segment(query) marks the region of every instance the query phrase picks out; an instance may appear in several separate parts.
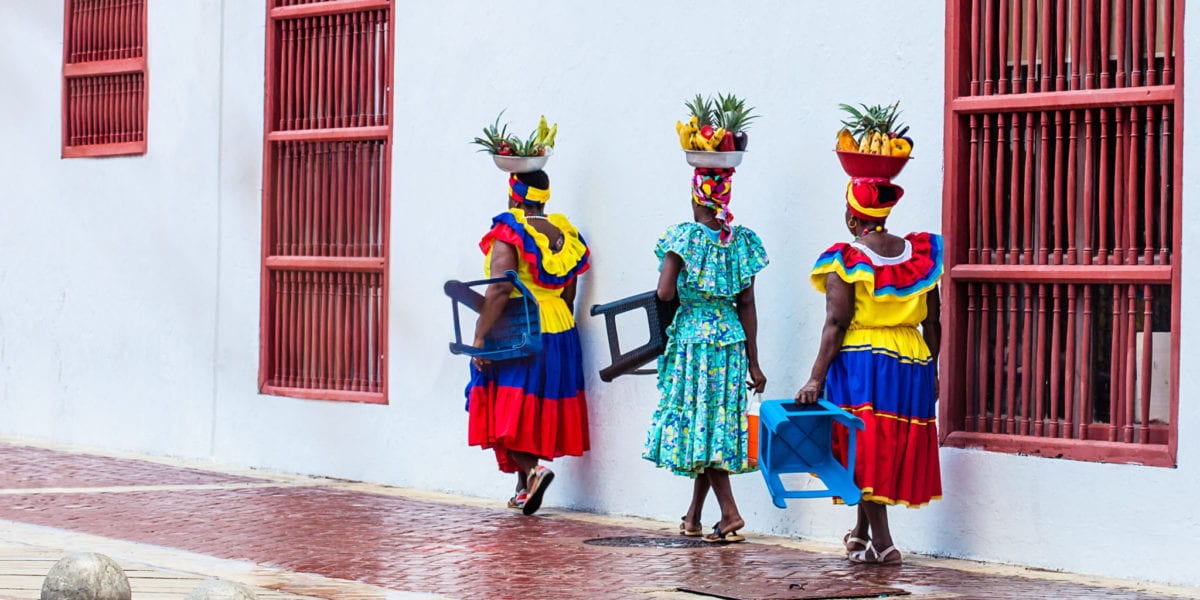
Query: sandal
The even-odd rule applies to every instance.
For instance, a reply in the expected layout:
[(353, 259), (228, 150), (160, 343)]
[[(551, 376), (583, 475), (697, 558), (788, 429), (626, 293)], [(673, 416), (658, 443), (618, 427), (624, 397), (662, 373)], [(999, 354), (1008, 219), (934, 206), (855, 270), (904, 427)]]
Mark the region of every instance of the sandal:
[(720, 522), (713, 525), (713, 532), (703, 537), (703, 541), (711, 543), (729, 543), (744, 542), (746, 538), (738, 534), (736, 529), (732, 529), (728, 531), (722, 531), (720, 528)]
[(527, 516), (533, 515), (540, 507), (546, 490), (555, 477), (554, 473), (549, 469), (539, 465), (531, 469), (527, 479), (527, 483), (529, 487), (528, 497), (522, 508), (523, 514)]
[(702, 528), (692, 529), (687, 528), (687, 523), (686, 516), (682, 516), (679, 528), (679, 534), (689, 537), (699, 537), (704, 535)]
[[(853, 529), (847, 531), (843, 539), (843, 543), (847, 553), (860, 552), (865, 550), (870, 544), (869, 540), (866, 540), (853, 536)], [(861, 548), (852, 548), (851, 545), (861, 546)]]
[(889, 547), (881, 552), (877, 551), (870, 541), (865, 550), (848, 553), (848, 559), (852, 562), (858, 564), (889, 565), (900, 565), (902, 562), (902, 558), (899, 552), (894, 545)]
[(522, 490), (508, 500), (507, 507), (511, 509), (518, 509), (523, 508), (527, 501), (528, 495), (526, 491)]

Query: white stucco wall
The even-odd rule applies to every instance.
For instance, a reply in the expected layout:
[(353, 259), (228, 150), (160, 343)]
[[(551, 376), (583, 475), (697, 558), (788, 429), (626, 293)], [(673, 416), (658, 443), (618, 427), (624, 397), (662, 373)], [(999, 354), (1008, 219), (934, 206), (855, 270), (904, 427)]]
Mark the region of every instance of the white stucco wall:
[[(568, 213), (592, 244), (593, 268), (583, 280), (578, 310), (651, 288), (656, 278), (652, 244), (666, 225), (689, 218), (688, 177), (672, 127), (695, 92), (733, 91), (750, 99), (763, 116), (751, 131), (750, 151), (736, 178), (734, 214), (764, 238), (773, 263), (759, 278), (760, 347), (770, 398), (790, 397), (807, 376), (824, 304), (806, 282), (813, 257), (844, 235), (841, 226), (843, 176), (831, 151), (841, 102), (901, 100), (916, 142), (913, 162), (899, 180), (908, 192), (890, 224), (893, 230), (940, 228), (944, 15), (941, 1), (754, 2), (732, 12), (727, 2), (591, 2), (397, 2), (395, 123), (392, 206), (389, 406), (344, 404), (257, 395), (264, 13), (262, 3), (237, 0), (150, 0), (150, 151), (145, 157), (94, 160), (58, 159), (62, 3), (20, 0), (0, 24), (8, 57), (3, 72), (15, 85), (0, 95), (0, 125), (10, 153), (0, 166), (7, 183), (0, 234), (0, 433), (504, 498), (513, 482), (495, 470), (493, 456), (465, 445), (464, 360), (445, 352), (451, 321), (441, 282), (476, 277), (482, 263), (474, 245), (504, 204), (505, 176), (466, 143), (503, 108), (517, 130), (531, 129), (542, 112), (560, 125), (559, 145), (548, 169), (554, 180), (553, 210)], [(1188, 500), (1198, 494), (1194, 368), (1200, 348), (1189, 336), (1198, 323), (1184, 310), (1178, 469), (1109, 465), (942, 449), (945, 499), (925, 509), (892, 511), (896, 537), (903, 549), (1108, 575), (1200, 585), (1200, 574), (1186, 568), (1180, 534), (1200, 526)], [(582, 315), (593, 449), (586, 457), (555, 461), (558, 478), (548, 504), (674, 520), (686, 507), (691, 484), (639, 459), (644, 432), (656, 401), (653, 378), (626, 378), (604, 385), (594, 373), (608, 362), (602, 323)], [(852, 511), (815, 501), (774, 509), (757, 474), (735, 478), (735, 491), (749, 530), (833, 540), (851, 523)], [(1186, 139), (1183, 264), (1191, 263), (1186, 233), (1200, 218), (1185, 202), (1200, 185), (1200, 145)], [(894, 37), (863, 45), (862, 15), (873, 14)], [(1200, 58), (1189, 46), (1187, 76), (1192, 81)], [(1183, 298), (1196, 283), (1185, 274)], [(1183, 112), (1200, 109), (1192, 95)]]

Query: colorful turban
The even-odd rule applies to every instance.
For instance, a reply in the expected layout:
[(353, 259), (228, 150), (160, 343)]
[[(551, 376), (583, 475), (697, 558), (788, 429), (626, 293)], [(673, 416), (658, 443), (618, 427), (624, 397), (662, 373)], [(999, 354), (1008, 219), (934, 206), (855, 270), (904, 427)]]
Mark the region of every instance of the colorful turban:
[[(892, 184), (889, 179), (881, 178), (852, 178), (847, 185), (846, 194), (846, 199), (850, 212), (860, 219), (871, 221), (882, 221), (886, 219), (894, 206), (903, 195), (903, 188)], [(881, 193), (882, 188), (891, 188), (893, 193)]]
[(519, 180), (518, 175), (514, 173), (510, 175), (509, 185), (510, 189), (510, 197), (514, 200), (525, 203), (532, 203), (543, 204), (550, 199), (550, 191), (549, 187), (542, 189), (531, 186)]
[(731, 198), (731, 179), (734, 172), (733, 168), (722, 169), (696, 168), (694, 174), (692, 185), (693, 201), (699, 205), (707, 207), (713, 210), (716, 218), (722, 225), (720, 239), (722, 243), (728, 243), (732, 236), (731, 224), (734, 218), (732, 214), (727, 208)]

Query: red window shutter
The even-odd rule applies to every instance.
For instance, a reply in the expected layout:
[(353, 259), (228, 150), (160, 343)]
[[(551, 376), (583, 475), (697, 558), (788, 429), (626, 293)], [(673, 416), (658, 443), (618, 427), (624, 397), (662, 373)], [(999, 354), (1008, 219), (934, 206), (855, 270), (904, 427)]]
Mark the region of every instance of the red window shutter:
[(1086, 460), (1174, 466), (1177, 439), (1180, 290), (1179, 242), (1182, 82), (1183, 2), (1170, 0), (1111, 2), (1008, 0), (952, 0), (947, 3), (945, 175), (944, 222), (948, 276), (945, 286), (942, 427), (946, 445)]
[(390, 193), (391, 121), (393, 53), (391, 0), (271, 0), (268, 6), (267, 69), (264, 159), (263, 266), (260, 372), (260, 390), (265, 393), (305, 398), (386, 403), (387, 279)]
[(147, 111), (146, 0), (65, 0), (63, 76), (62, 157), (90, 157), (144, 154), (147, 148), (146, 131)]

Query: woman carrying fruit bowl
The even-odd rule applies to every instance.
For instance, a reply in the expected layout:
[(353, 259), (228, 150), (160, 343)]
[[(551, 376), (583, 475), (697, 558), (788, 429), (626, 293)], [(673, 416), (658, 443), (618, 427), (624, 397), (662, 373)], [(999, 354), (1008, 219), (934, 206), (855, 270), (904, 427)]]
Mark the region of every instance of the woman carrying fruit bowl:
[[(937, 361), (940, 339), (938, 283), (943, 272), (942, 237), (931, 233), (911, 233), (901, 238), (888, 232), (886, 221), (904, 191), (885, 177), (853, 177), (858, 172), (892, 168), (898, 173), (904, 162), (895, 163), (896, 157), (855, 156), (846, 149), (838, 155), (852, 178), (845, 190), (845, 224), (854, 240), (835, 244), (818, 257), (811, 274), (811, 283), (826, 296), (826, 317), (817, 354), (809, 380), (796, 392), (795, 401), (801, 404), (815, 403), (821, 396), (861, 418), (866, 428), (856, 439), (855, 483), (863, 490), (855, 524), (842, 538), (850, 561), (871, 564), (899, 564), (902, 559), (888, 526), (887, 506), (900, 504), (914, 509), (941, 497), (936, 421)], [(846, 461), (846, 430), (835, 427), (834, 451), (841, 461)]]
[[(707, 542), (738, 542), (746, 539), (737, 532), (745, 526), (731, 489), (730, 475), (753, 471), (748, 454), (747, 388), (761, 393), (767, 381), (759, 366), (756, 343), (757, 321), (754, 293), (754, 276), (769, 263), (762, 241), (750, 228), (731, 224), (733, 217), (728, 208), (733, 170), (696, 168), (692, 184), (692, 221), (670, 226), (657, 242), (655, 252), (661, 264), (657, 298), (669, 302), (678, 298), (680, 306), (669, 329), (667, 346), (658, 363), (660, 400), (651, 423), (642, 457), (673, 473), (693, 479), (693, 496), (680, 525), (680, 534), (701, 537)], [(718, 501), (722, 516), (705, 536), (701, 512), (710, 487)]]
[[(543, 209), (550, 198), (549, 176), (541, 169), (510, 174), (506, 211), (492, 218), (492, 226), (478, 245), (485, 257), (485, 278), (513, 270), (538, 301), (543, 346), (539, 353), (526, 359), (491, 362), (481, 358), (473, 358), (467, 390), (469, 421), (469, 444), (493, 450), (501, 472), (516, 473), (516, 492), (507, 505), (530, 516), (540, 508), (546, 490), (556, 475), (538, 462), (565, 456), (580, 456), (590, 448), (580, 340), (572, 314), (577, 278), (588, 270), (590, 253), (582, 236), (563, 214), (546, 214)], [(501, 315), (509, 298), (519, 294), (511, 283), (501, 282), (488, 285), (475, 331), (474, 346), (484, 347), (485, 339)], [(544, 129), (545, 121), (535, 133), (546, 149), (554, 140)], [(523, 151), (539, 151), (537, 145), (523, 146), (517, 139), (506, 140)], [(491, 147), (498, 150), (502, 135)]]

